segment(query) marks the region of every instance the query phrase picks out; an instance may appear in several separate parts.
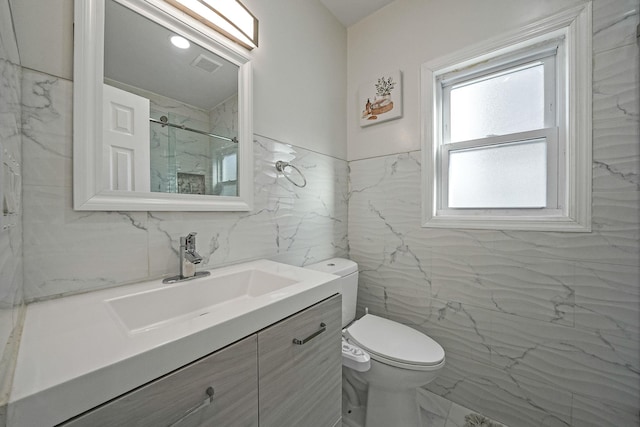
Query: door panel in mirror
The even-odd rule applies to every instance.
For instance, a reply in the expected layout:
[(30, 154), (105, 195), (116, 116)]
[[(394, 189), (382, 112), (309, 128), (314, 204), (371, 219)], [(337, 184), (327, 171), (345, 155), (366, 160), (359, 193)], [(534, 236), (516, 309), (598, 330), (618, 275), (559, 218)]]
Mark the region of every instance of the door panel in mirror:
[(110, 190), (131, 191), (139, 191), (146, 192), (150, 191), (150, 176), (147, 171), (150, 157), (149, 143), (150, 137), (149, 127), (147, 123), (149, 114), (149, 100), (131, 93), (104, 84), (103, 97), (103, 142), (106, 161), (104, 165)]

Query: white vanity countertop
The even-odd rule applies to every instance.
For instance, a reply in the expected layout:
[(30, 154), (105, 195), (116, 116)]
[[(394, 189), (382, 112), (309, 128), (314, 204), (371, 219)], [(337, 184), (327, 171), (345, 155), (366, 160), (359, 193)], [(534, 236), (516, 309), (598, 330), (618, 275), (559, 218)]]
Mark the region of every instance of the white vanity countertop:
[(299, 282), (287, 291), (276, 292), (252, 299), (237, 314), (221, 308), (204, 315), (169, 324), (132, 335), (117, 319), (104, 300), (165, 286), (158, 280), (93, 292), (29, 305), (26, 317), (8, 410), (8, 427), (51, 427), (159, 377), (270, 325), (340, 291), (337, 276), (265, 260), (211, 270), (213, 277), (245, 270), (249, 267), (295, 279)]

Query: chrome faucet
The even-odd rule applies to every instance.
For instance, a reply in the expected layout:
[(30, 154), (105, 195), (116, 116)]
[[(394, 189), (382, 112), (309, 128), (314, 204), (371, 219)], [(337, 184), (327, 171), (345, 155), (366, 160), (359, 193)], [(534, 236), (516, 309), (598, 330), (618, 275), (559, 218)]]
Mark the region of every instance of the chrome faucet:
[(196, 265), (201, 263), (202, 258), (196, 251), (196, 239), (195, 237), (197, 233), (192, 232), (185, 236), (180, 238), (180, 275), (163, 279), (163, 283), (172, 283), (194, 279), (194, 278), (208, 276), (211, 272), (205, 271), (196, 272)]

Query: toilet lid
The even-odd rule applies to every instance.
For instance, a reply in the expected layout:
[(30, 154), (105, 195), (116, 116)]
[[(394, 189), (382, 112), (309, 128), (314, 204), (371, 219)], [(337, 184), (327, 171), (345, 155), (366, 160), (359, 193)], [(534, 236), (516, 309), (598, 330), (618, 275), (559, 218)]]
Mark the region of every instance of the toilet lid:
[(367, 314), (357, 321), (346, 330), (346, 335), (358, 345), (373, 355), (378, 355), (385, 359), (413, 365), (436, 365), (442, 362), (445, 356), (444, 349), (434, 340), (421, 332), (399, 323), (373, 315)]

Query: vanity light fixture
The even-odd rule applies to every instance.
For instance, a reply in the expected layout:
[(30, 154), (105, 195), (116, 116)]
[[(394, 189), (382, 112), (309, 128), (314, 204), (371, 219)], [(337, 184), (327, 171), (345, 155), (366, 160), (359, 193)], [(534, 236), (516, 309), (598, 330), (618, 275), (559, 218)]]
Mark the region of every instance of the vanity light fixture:
[(188, 49), (190, 46), (190, 42), (186, 39), (183, 37), (176, 35), (174, 35), (170, 37), (170, 39), (171, 43), (176, 47), (182, 49)]
[(164, 0), (168, 3), (197, 20), (250, 50), (258, 46), (258, 19), (238, 0)]

